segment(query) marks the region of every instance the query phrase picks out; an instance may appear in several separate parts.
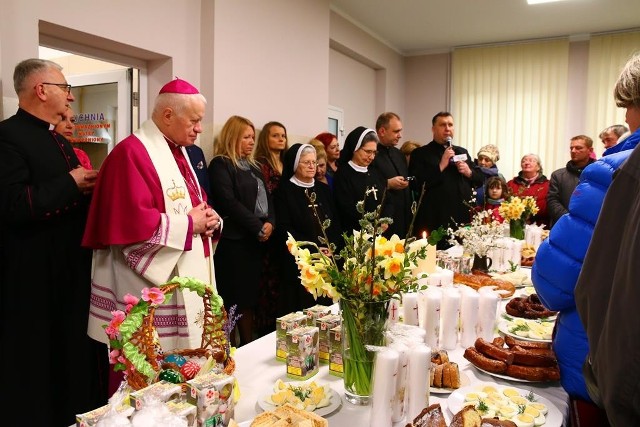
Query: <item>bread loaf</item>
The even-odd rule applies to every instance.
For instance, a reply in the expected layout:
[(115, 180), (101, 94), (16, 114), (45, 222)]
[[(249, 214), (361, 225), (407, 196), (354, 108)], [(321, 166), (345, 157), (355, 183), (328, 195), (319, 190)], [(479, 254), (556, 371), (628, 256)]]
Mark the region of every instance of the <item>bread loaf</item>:
[(479, 412), (471, 405), (467, 405), (454, 415), (450, 424), (449, 427), (481, 427), (482, 419)]

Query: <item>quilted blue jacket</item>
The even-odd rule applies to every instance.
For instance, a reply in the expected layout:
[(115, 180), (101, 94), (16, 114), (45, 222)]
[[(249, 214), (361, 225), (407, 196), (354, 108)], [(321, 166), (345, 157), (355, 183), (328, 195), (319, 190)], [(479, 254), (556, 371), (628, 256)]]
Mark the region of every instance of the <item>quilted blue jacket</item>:
[(574, 290), (582, 265), (606, 192), (610, 185), (614, 173), (630, 155), (632, 150), (640, 141), (640, 128), (622, 143), (616, 153), (605, 156), (584, 169), (579, 182), (570, 199), (569, 212), (561, 217), (551, 230), (549, 237), (539, 246), (532, 271), (532, 280), (537, 293), (544, 305), (551, 310), (559, 312), (553, 343), (560, 369), (562, 386), (571, 397), (591, 401), (587, 392), (582, 372), (582, 365), (588, 353), (588, 343), (586, 334), (576, 309)]

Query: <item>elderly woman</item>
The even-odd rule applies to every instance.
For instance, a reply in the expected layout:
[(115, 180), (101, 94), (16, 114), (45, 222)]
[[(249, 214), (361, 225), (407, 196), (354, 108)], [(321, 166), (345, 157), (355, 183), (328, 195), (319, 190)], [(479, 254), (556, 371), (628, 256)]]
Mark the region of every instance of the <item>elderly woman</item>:
[(341, 246), (341, 230), (331, 192), (327, 185), (315, 179), (317, 158), (315, 148), (309, 144), (294, 144), (286, 153), (282, 180), (274, 200), (278, 222), (277, 241), (282, 242), (279, 246), (281, 250), (282, 274), (279, 302), (283, 304), (279, 311), (285, 314), (307, 308), (317, 303), (330, 305), (332, 301), (327, 298), (319, 298), (316, 302), (310, 293), (301, 285), (298, 268), (292, 255), (288, 251), (284, 243), (289, 232), (297, 241), (307, 241), (314, 242), (324, 250), (328, 251), (327, 244), (321, 242), (320, 238), (323, 234), (320, 224), (327, 219), (331, 220), (326, 232), (329, 242), (334, 243), (339, 250)]
[(338, 165), (340, 156), (340, 148), (339, 143), (337, 137), (333, 134), (328, 132), (324, 132), (319, 134), (314, 138), (322, 142), (325, 148), (327, 156), (327, 168), (326, 175), (331, 178), (332, 178), (337, 170)]
[[(213, 203), (224, 220), (224, 231), (218, 244), (214, 259), (216, 274), (217, 289), (224, 301), (227, 310), (235, 304), (242, 316), (238, 322), (241, 344), (245, 344), (253, 340), (254, 332), (253, 318), (258, 299), (258, 287), (261, 276), (266, 245), (274, 229), (275, 215), (271, 197), (268, 191), (258, 164), (254, 159), (255, 127), (248, 119), (238, 116), (231, 116), (223, 127), (214, 148), (214, 156), (208, 167)], [(232, 345), (238, 345), (235, 341), (232, 333)]]
[[(375, 130), (360, 126), (350, 132), (341, 151), (339, 162), (340, 166), (334, 176), (334, 197), (342, 226), (345, 232), (350, 233), (354, 230), (361, 230), (359, 222), (362, 217), (356, 206), (358, 202), (363, 201), (365, 212), (372, 212), (378, 207), (382, 200), (387, 184), (387, 180), (375, 171), (368, 168), (377, 153), (377, 145), (379, 141)], [(382, 209), (381, 217), (393, 217), (393, 205), (386, 201)]]
[(521, 197), (532, 196), (536, 201), (539, 210), (537, 214), (529, 219), (530, 221), (542, 225), (549, 225), (547, 210), (547, 196), (549, 188), (549, 180), (543, 173), (541, 161), (538, 155), (530, 153), (523, 156), (521, 160), (521, 170), (519, 174), (507, 183), (511, 192), (511, 195)]

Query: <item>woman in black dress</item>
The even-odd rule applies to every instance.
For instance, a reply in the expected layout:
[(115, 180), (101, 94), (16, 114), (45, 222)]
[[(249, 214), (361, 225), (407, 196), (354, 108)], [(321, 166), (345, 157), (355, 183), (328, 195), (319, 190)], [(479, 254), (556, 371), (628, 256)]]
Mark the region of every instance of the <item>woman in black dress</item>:
[[(214, 256), (216, 275), (217, 289), (223, 300), (228, 311), (232, 305), (236, 305), (242, 317), (237, 321), (241, 344), (245, 344), (253, 340), (255, 332), (253, 322), (255, 311), (258, 301), (258, 287), (262, 270), (267, 241), (271, 238), (275, 223), (275, 215), (271, 197), (266, 187), (259, 165), (254, 159), (255, 127), (248, 119), (238, 116), (231, 116), (222, 129), (215, 147), (214, 156), (208, 167), (213, 204), (223, 219), (223, 231)], [(237, 345), (234, 334), (232, 334), (232, 345)]]
[(328, 251), (328, 246), (320, 238), (322, 234), (320, 223), (329, 218), (330, 226), (325, 230), (329, 241), (337, 246), (338, 251), (341, 247), (341, 230), (330, 190), (327, 184), (315, 180), (316, 166), (316, 150), (311, 144), (295, 144), (285, 153), (283, 176), (275, 195), (276, 214), (278, 219), (277, 237), (280, 244), (282, 265), (281, 307), (279, 311), (283, 314), (301, 310), (316, 304), (331, 305), (333, 300), (322, 296), (315, 301), (312, 294), (306, 291), (299, 277), (300, 273), (293, 257), (288, 251), (285, 243), (289, 232), (298, 241), (313, 241), (324, 251)]
[[(334, 183), (333, 192), (334, 198), (343, 230), (350, 234), (355, 230), (361, 230), (359, 222), (362, 218), (362, 213), (358, 212), (356, 206), (358, 202), (363, 201), (365, 212), (372, 212), (380, 205), (387, 184), (386, 180), (374, 170), (368, 169), (377, 152), (378, 137), (375, 130), (360, 126), (350, 132), (340, 153), (339, 166), (334, 176)], [(380, 216), (393, 218), (393, 207), (391, 203), (385, 202)], [(382, 224), (382, 231), (388, 229), (387, 224)]]

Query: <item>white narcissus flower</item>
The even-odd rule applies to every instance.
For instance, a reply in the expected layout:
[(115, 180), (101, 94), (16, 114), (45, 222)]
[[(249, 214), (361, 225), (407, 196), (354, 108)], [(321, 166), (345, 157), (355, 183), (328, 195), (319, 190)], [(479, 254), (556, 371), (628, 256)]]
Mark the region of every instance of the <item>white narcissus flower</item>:
[(380, 264), (384, 269), (384, 280), (389, 279), (396, 276), (401, 273), (404, 269), (404, 254), (396, 254), (391, 256), (386, 257)]
[(288, 250), (294, 257), (298, 257), (298, 251), (299, 247), (297, 242), (289, 232), (287, 233), (288, 237), (286, 241), (286, 243)]

